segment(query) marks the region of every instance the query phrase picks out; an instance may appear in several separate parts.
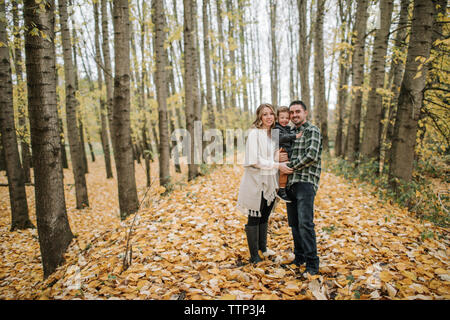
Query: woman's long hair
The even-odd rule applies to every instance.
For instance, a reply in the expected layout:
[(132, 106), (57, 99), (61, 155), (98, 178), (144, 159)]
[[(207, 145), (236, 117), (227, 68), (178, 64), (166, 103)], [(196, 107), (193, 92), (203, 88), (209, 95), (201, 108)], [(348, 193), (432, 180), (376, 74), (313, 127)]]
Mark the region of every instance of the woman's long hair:
[(269, 108), (272, 112), (274, 116), (274, 121), (270, 129), (274, 128), (275, 124), (275, 123), (277, 120), (277, 116), (273, 106), (272, 105), (267, 103), (260, 104), (256, 111), (256, 118), (253, 123), (252, 122), (251, 128), (255, 128), (260, 129), (262, 128), (262, 117), (264, 108)]

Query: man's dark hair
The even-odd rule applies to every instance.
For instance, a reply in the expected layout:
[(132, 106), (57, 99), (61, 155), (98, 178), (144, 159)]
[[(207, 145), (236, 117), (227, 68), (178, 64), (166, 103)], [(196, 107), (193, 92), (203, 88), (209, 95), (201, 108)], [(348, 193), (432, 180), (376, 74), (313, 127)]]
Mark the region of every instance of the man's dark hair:
[(300, 100), (294, 100), (296, 101), (292, 101), (289, 106), (289, 110), (291, 106), (294, 105), (301, 105), (303, 108), (305, 112), (307, 109), (307, 108), (304, 102)]

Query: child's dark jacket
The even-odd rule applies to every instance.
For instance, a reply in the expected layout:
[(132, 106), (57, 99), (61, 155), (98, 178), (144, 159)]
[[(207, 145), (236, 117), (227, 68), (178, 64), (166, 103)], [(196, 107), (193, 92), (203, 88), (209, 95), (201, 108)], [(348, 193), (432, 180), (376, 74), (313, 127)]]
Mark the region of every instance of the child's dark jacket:
[(284, 148), (287, 152), (289, 157), (291, 156), (292, 148), (292, 144), (296, 138), (296, 134), (295, 129), (289, 126), (290, 125), (284, 126), (283, 126), (277, 122), (276, 121), (275, 128), (276, 129), (278, 129), (279, 139), (279, 148)]

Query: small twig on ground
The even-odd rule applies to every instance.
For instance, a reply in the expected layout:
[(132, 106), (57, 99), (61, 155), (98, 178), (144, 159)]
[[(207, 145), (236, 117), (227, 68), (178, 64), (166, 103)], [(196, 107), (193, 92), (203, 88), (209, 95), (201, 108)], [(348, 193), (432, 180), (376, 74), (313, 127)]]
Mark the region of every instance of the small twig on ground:
[(123, 262), (122, 272), (128, 269), (132, 262), (132, 245), (130, 245), (130, 241), (133, 227), (137, 216), (138, 216), (139, 212), (139, 210), (145, 199), (149, 190), (150, 190), (153, 184), (153, 182), (157, 179), (153, 179), (150, 183), (150, 186), (148, 186), (144, 195), (143, 199), (142, 199), (134, 216), (128, 232), (126, 246)]
[(449, 212), (446, 208), (442, 201), (441, 196), (441, 194), (447, 194), (450, 192), (446, 191), (439, 191), (438, 194), (438, 198), (441, 205), (444, 210), (448, 215), (449, 213)]

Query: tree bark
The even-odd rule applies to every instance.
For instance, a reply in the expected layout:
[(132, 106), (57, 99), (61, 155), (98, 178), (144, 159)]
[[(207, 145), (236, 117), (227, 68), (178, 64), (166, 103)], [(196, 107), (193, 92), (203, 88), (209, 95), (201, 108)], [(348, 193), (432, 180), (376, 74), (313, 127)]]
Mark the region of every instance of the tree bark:
[(9, 193), (11, 208), (11, 231), (18, 229), (34, 228), (29, 218), (25, 184), (24, 172), (21, 164), (14, 119), (13, 94), (13, 90), (11, 68), (9, 52), (7, 31), (5, 18), (6, 16), (5, 2), (0, 2), (0, 43), (5, 44), (0, 47), (0, 120), (1, 141), (5, 155), (6, 169), (9, 189)]
[(323, 141), (323, 149), (325, 152), (329, 152), (328, 143), (328, 108), (325, 93), (324, 55), (323, 40), (323, 25), (325, 5), (325, 0), (317, 0), (317, 10), (315, 27), (314, 32), (315, 36), (314, 45), (314, 49), (315, 53), (314, 58), (314, 102), (317, 116), (319, 120), (317, 124), (320, 129)]
[(14, 34), (14, 49), (15, 57), (14, 62), (17, 80), (17, 90), (18, 104), (19, 122), (18, 120), (19, 128), (18, 132), (22, 155), (22, 167), (23, 167), (25, 183), (31, 183), (31, 177), (30, 173), (31, 163), (31, 154), (29, 144), (29, 131), (26, 114), (26, 95), (25, 88), (26, 84), (23, 78), (23, 64), (22, 51), (23, 45), (21, 40), (21, 36), (19, 22), (19, 18), (18, 1), (12, 1), (13, 9), (12, 8), (13, 16), (13, 22), (15, 31)]
[(77, 108), (79, 105), (75, 95), (75, 79), (72, 59), (71, 48), (72, 48), (70, 36), (70, 31), (68, 27), (67, 0), (58, 0), (59, 6), (61, 32), (64, 60), (65, 87), (66, 95), (66, 119), (72, 164), (72, 168), (75, 182), (76, 200), (76, 209), (82, 209), (89, 206), (88, 196), (85, 175), (85, 166), (83, 156), (83, 147), (80, 142), (80, 138), (77, 125)]
[(423, 64), (424, 60), (429, 58), (432, 42), (433, 23), (436, 15), (435, 10), (435, 1), (423, 0), (416, 0), (414, 3), (414, 9), (411, 34), (404, 74), (399, 96), (396, 121), (394, 131), (394, 135), (390, 152), (389, 180), (394, 187), (398, 186), (399, 181), (407, 182), (411, 180), (414, 164), (414, 154), (419, 116), (422, 105), (423, 94), (423, 90), (425, 86), (428, 69), (427, 64)]
[(278, 93), (279, 88), (278, 87), (279, 83), (278, 78), (279, 73), (278, 70), (279, 65), (278, 61), (276, 32), (277, 18), (276, 20), (277, 12), (277, 2), (274, 0), (270, 0), (269, 4), (270, 8), (270, 38), (271, 42), (270, 59), (271, 60), (270, 67), (271, 89), (271, 96), (272, 104), (276, 109), (279, 100)]
[(164, 29), (165, 22), (164, 5), (163, 0), (152, 0), (152, 9), (153, 16), (152, 20), (154, 24), (154, 52), (156, 61), (155, 80), (158, 105), (159, 135), (160, 146), (159, 151), (159, 167), (160, 185), (166, 187), (167, 187), (170, 182), (170, 152), (167, 109), (167, 74), (166, 70), (167, 53), (164, 45), (166, 38), (166, 33)]
[(346, 146), (346, 158), (350, 161), (355, 161), (359, 152), (360, 142), (360, 129), (361, 113), (363, 92), (362, 88), (364, 80), (364, 57), (366, 33), (366, 28), (368, 15), (367, 10), (368, 4), (368, 0), (358, 0), (357, 3), (356, 19), (354, 29), (354, 34), (352, 63), (352, 86), (353, 96), (348, 127)]
[(227, 38), (229, 53), (229, 67), (230, 71), (229, 80), (229, 87), (231, 100), (230, 101), (231, 107), (238, 108), (237, 98), (236, 91), (237, 93), (236, 61), (236, 49), (237, 45), (235, 42), (235, 21), (232, 0), (226, 0), (226, 5), (228, 13), (229, 13), (228, 18), (228, 40)]
[(249, 101), (248, 82), (247, 80), (248, 76), (247, 71), (246, 54), (245, 45), (245, 29), (246, 23), (245, 18), (245, 14), (246, 0), (238, 0), (239, 18), (239, 32), (240, 46), (241, 60), (240, 58), (241, 74), (242, 91), (243, 99), (243, 108), (244, 112), (248, 112), (249, 108)]
[(101, 56), (100, 44), (99, 9), (99, 5), (97, 2), (93, 2), (94, 15), (95, 25), (95, 47), (96, 53), (97, 67), (98, 89), (100, 93), (99, 103), (100, 107), (100, 125), (101, 123), (100, 132), (101, 141), (104, 157), (106, 174), (107, 180), (113, 177), (111, 162), (111, 157), (108, 126), (107, 113), (106, 102), (102, 92), (103, 92), (103, 82), (102, 67), (104, 67)]
[(35, 0), (24, 0), (24, 10), (25, 30), (31, 30), (35, 27), (47, 35), (44, 39), (40, 34), (25, 32), (25, 41), (26, 64), (28, 93), (28, 113), (30, 118), (31, 140), (35, 182), (35, 201), (37, 224), (44, 275), (46, 279), (64, 260), (64, 254), (73, 237), (67, 216), (64, 193), (63, 174), (61, 163), (60, 134), (56, 100), (56, 90), (54, 36), (55, 17), (54, 12), (54, 1), (50, 0), (46, 2), (45, 9), (37, 11)]
[(202, 7), (203, 31), (203, 42), (205, 63), (206, 97), (208, 117), (208, 126), (211, 128), (215, 128), (215, 119), (214, 106), (212, 100), (212, 95), (211, 72), (210, 46), (209, 27), (208, 16), (207, 12), (207, 8), (209, 4), (209, 0), (203, 0)]
[(108, 120), (109, 134), (111, 138), (111, 142), (113, 146), (113, 152), (114, 150), (114, 142), (113, 140), (115, 136), (113, 132), (112, 126), (113, 114), (112, 112), (113, 108), (113, 98), (114, 94), (113, 89), (113, 74), (111, 64), (110, 50), (109, 41), (109, 30), (108, 23), (109, 19), (107, 9), (107, 0), (101, 0), (101, 13), (102, 35), (102, 49), (104, 66), (103, 70), (105, 82), (106, 90), (106, 104), (108, 116)]
[(113, 117), (112, 130), (114, 134), (113, 142), (118, 188), (120, 212), (121, 218), (124, 219), (129, 215), (135, 213), (138, 209), (138, 202), (133, 155), (131, 144), (130, 106), (130, 30), (129, 9), (128, 0), (118, 0), (114, 2), (113, 11), (115, 60), (114, 94), (113, 105)]
[[(398, 101), (398, 97), (403, 76), (404, 70), (404, 62), (406, 59), (406, 55), (407, 45), (406, 40), (408, 33), (409, 17), (409, 7), (411, 0), (401, 0), (401, 4), (400, 15), (395, 38), (394, 45), (398, 50), (392, 57), (391, 67), (389, 74), (389, 83), (392, 94), (390, 101), (388, 101), (388, 109), (386, 112), (386, 121), (383, 130), (385, 138), (381, 144), (385, 151), (390, 149), (391, 144), (394, 132), (394, 126)], [(389, 161), (389, 156), (385, 155), (384, 158), (384, 168)]]
[[(344, 47), (340, 51), (338, 60), (339, 62), (338, 89), (337, 87), (338, 94), (337, 101), (337, 125), (335, 143), (335, 156), (340, 157), (344, 156), (344, 142), (345, 138), (344, 133), (344, 120), (347, 103), (348, 93), (348, 89), (344, 86), (348, 85), (349, 70), (348, 55), (348, 49)], [(349, 23), (350, 25), (351, 8), (349, 5), (345, 6), (342, 0), (338, 1), (339, 9), (339, 14), (341, 18), (340, 39), (341, 44), (348, 43), (348, 31), (350, 28)]]
[(196, 67), (197, 65), (195, 62), (196, 56), (194, 26), (193, 22), (195, 9), (194, 2), (191, 0), (183, 0), (184, 8), (184, 47), (185, 51), (184, 68), (185, 100), (186, 122), (186, 127), (190, 137), (190, 145), (187, 147), (191, 149), (188, 153), (188, 181), (192, 180), (199, 175), (198, 166), (194, 161), (194, 154), (196, 151), (194, 147), (194, 123), (197, 119), (196, 114), (196, 103), (198, 103), (198, 92), (195, 87), (198, 82), (196, 75), (198, 71)]
[(376, 91), (384, 88), (386, 55), (387, 51), (393, 6), (393, 0), (380, 1), (379, 7), (380, 13), (380, 28), (376, 32), (374, 42), (374, 46), (370, 74), (370, 88), (366, 113), (364, 121), (364, 129), (361, 147), (361, 155), (364, 160), (374, 159), (376, 162), (380, 162), (380, 146), (382, 123), (383, 94)]
[[(81, 110), (80, 110), (77, 115), (78, 121), (78, 126), (80, 143), (81, 157), (82, 158), (83, 170), (84, 174), (86, 174), (89, 172), (88, 169), (88, 165), (86, 153), (86, 149), (84, 135), (84, 127)], [(70, 139), (69, 137), (69, 141), (70, 143)]]
[(307, 0), (297, 0), (298, 11), (299, 17), (299, 42), (298, 61), (297, 65), (300, 76), (301, 90), (301, 98), (308, 108), (311, 108), (310, 90), (309, 75), (309, 55), (307, 33), (307, 20), (306, 16), (307, 10)]
[(226, 55), (224, 53), (224, 34), (223, 29), (222, 6), (222, 0), (217, 0), (216, 2), (217, 12), (218, 34), (219, 46), (218, 44), (219, 54), (219, 62), (220, 68), (218, 73), (219, 77), (219, 83), (218, 85), (223, 98), (219, 99), (223, 102), (218, 105), (223, 105), (224, 108), (229, 108), (230, 104), (227, 98), (227, 92), (225, 83), (227, 75), (227, 71), (226, 66), (228, 64)]

